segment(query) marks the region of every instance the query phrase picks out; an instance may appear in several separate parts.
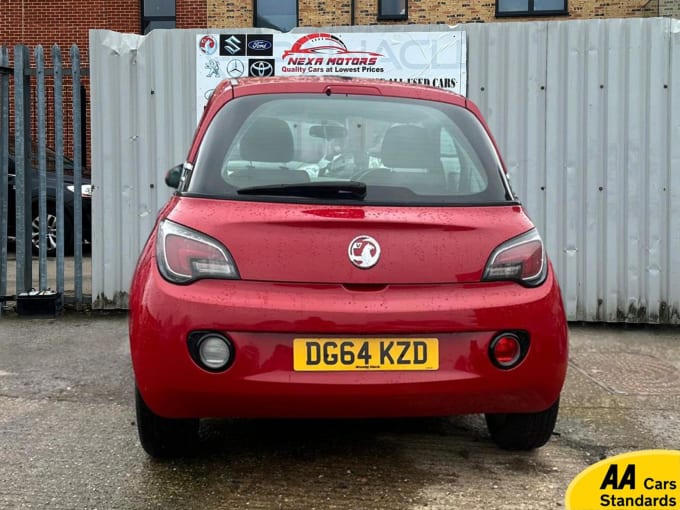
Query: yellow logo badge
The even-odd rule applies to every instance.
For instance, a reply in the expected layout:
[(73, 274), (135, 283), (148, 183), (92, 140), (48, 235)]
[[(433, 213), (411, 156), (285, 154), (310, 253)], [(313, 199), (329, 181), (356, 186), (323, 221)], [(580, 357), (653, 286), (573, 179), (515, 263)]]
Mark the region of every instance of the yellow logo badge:
[(680, 509), (680, 450), (645, 450), (615, 456), (601, 461), (589, 467), (579, 474), (569, 485), (565, 498), (565, 510), (637, 509)]

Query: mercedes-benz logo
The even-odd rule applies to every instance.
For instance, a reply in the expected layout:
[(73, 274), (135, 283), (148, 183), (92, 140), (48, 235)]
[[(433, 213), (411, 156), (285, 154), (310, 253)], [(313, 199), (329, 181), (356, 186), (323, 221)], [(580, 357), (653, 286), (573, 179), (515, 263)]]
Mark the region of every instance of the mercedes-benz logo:
[(251, 76), (258, 77), (268, 77), (273, 75), (274, 68), (273, 68), (272, 64), (266, 61), (260, 61), (262, 60), (253, 62), (250, 66), (250, 72)]
[(245, 66), (243, 62), (234, 58), (233, 60), (229, 61), (226, 68), (227, 72), (230, 77), (240, 77), (244, 74)]
[(367, 235), (363, 235), (356, 237), (349, 243), (348, 254), (350, 261), (357, 267), (363, 269), (368, 269), (376, 265), (379, 260), (381, 252), (380, 246), (375, 239)]

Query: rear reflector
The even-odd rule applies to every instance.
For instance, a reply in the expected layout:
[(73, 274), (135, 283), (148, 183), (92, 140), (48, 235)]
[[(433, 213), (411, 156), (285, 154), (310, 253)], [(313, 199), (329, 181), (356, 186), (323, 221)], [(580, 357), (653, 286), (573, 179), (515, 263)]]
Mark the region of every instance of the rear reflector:
[(526, 354), (526, 347), (518, 335), (514, 333), (502, 333), (495, 337), (492, 341), (489, 348), (489, 355), (493, 364), (500, 368), (507, 369), (512, 368), (520, 363)]

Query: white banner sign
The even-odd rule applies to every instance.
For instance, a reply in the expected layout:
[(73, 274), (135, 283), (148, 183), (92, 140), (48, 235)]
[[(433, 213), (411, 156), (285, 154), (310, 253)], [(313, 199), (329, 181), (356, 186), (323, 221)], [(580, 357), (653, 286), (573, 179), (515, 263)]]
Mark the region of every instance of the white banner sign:
[(308, 76), (331, 75), (381, 79), (429, 85), (450, 90), (464, 95), (466, 91), (466, 33), (461, 31), (437, 32), (330, 33), (322, 32), (307, 34), (284, 33), (280, 34), (209, 34), (197, 36), (197, 120), (199, 119), (210, 95), (220, 81), (227, 78), (286, 76)]

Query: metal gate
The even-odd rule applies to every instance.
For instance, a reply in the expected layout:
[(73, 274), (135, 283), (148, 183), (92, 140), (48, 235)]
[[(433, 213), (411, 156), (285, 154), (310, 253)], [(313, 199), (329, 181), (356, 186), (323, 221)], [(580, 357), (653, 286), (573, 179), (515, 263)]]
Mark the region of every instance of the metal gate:
[(70, 67), (64, 67), (61, 49), (55, 45), (51, 50), (51, 67), (46, 66), (46, 56), (42, 46), (34, 47), (31, 67), (29, 47), (18, 45), (14, 47), (11, 64), (9, 47), (0, 47), (0, 316), (9, 309), (13, 301), (20, 313), (57, 313), (65, 303), (81, 309), (91, 298), (83, 293), (83, 244), (85, 227), (89, 226), (89, 200), (92, 188), (83, 178), (85, 115), (82, 76), (87, 76), (87, 69), (81, 69), (79, 48), (75, 45), (70, 48)]

